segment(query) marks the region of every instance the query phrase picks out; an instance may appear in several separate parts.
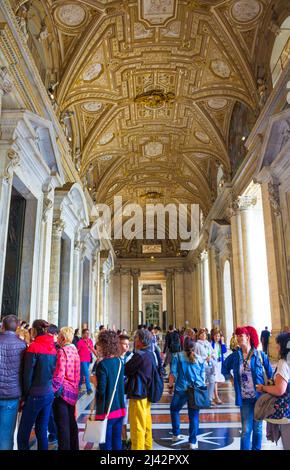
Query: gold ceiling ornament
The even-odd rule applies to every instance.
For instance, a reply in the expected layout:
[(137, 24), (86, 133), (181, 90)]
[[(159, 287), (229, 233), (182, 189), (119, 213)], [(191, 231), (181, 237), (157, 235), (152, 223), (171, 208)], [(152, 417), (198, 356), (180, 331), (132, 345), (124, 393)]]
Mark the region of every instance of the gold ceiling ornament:
[(190, 10), (199, 9), (209, 10), (211, 6), (212, 5), (204, 3), (199, 0), (190, 0), (188, 3), (188, 7)]
[(163, 194), (157, 191), (148, 191), (148, 192), (142, 195), (140, 195), (140, 198), (143, 200), (147, 200), (152, 199), (150, 200), (155, 200), (159, 199), (163, 197)]
[(172, 103), (175, 99), (175, 93), (171, 92), (165, 93), (160, 90), (154, 89), (156, 90), (150, 90), (146, 92), (140, 94), (135, 97), (134, 102), (145, 106), (154, 109), (158, 109), (162, 107), (167, 103)]

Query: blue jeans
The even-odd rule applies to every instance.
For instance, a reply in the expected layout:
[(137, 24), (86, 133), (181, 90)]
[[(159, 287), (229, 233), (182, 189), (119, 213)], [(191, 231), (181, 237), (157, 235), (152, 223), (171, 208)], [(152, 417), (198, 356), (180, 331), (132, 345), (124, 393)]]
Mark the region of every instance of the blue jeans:
[(107, 425), (106, 438), (106, 443), (102, 444), (99, 445), (101, 451), (102, 450), (122, 450), (122, 431), (123, 417), (120, 418), (108, 419)]
[(48, 450), (48, 438), (47, 438), (49, 418), (50, 418), (52, 404), (54, 399), (54, 395), (51, 391), (49, 394), (42, 396), (28, 396), (25, 403), (23, 410), (17, 437), (18, 447), (19, 450), (29, 450), (29, 439), (34, 423), (35, 425), (35, 432), (37, 440), (38, 450)]
[[(255, 401), (249, 400), (243, 400), (242, 405), (240, 408), (241, 420), (242, 426), (241, 445), (240, 450), (261, 450), (262, 440), (262, 421), (254, 421), (254, 413)], [(251, 436), (253, 432), (252, 441), (252, 446), (251, 443)]]
[[(179, 412), (187, 402), (188, 405), (188, 395), (186, 391), (175, 391), (171, 404), (170, 409), (173, 433), (174, 436), (178, 436), (180, 433), (180, 417)], [(196, 410), (188, 408), (189, 424), (189, 443), (195, 444), (197, 442), (197, 438), (199, 423), (199, 410)]]
[(14, 399), (10, 400), (0, 400), (0, 450), (13, 450), (14, 438), (14, 434), (16, 423), (17, 415), (19, 404), (19, 399)]
[(57, 429), (55, 421), (54, 416), (53, 408), (51, 408), (51, 411), (48, 426), (49, 437), (49, 441), (53, 441), (57, 440)]
[(90, 363), (88, 362), (81, 362), (81, 372), (80, 377), (79, 388), (81, 388), (83, 379), (83, 377), (85, 377), (86, 387), (88, 393), (92, 388), (90, 382), (90, 378), (89, 369)]

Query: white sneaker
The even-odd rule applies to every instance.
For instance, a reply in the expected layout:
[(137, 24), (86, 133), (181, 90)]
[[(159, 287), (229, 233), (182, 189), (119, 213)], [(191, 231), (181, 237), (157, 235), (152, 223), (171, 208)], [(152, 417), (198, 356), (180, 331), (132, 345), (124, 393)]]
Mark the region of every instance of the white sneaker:
[(172, 438), (172, 442), (179, 442), (177, 441), (182, 440), (186, 437), (185, 436), (181, 435), (174, 436), (173, 434)]
[(189, 444), (189, 448), (190, 450), (194, 450), (198, 449), (198, 442), (194, 443), (196, 444), (190, 443)]

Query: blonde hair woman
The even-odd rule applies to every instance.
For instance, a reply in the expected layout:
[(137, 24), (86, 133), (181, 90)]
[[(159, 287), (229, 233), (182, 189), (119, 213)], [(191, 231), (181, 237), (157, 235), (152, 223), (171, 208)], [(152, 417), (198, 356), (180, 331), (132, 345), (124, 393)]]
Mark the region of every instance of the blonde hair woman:
[(75, 407), (78, 397), (78, 387), (80, 379), (80, 360), (78, 352), (76, 348), (72, 343), (74, 335), (74, 330), (70, 327), (62, 327), (58, 336), (58, 341), (60, 348), (57, 352), (57, 363), (53, 378), (53, 389), (55, 393), (55, 398), (53, 406), (54, 416), (57, 428), (58, 440), (58, 450), (79, 450), (78, 432), (78, 428), (75, 417)]

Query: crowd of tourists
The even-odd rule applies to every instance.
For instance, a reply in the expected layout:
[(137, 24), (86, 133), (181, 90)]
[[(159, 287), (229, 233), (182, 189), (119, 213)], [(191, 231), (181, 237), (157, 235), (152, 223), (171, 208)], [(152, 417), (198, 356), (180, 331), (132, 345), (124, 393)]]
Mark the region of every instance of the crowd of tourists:
[[(38, 450), (48, 450), (49, 441), (56, 442), (59, 450), (79, 450), (79, 434), (76, 419), (76, 403), (82, 394), (94, 395), (91, 405), (91, 415), (96, 422), (107, 420), (105, 439), (99, 444), (100, 450), (152, 450), (152, 436), (151, 404), (159, 401), (163, 393), (163, 382), (168, 378), (169, 392), (172, 396), (170, 407), (172, 427), (172, 441), (185, 440), (180, 431), (180, 411), (187, 404), (189, 422), (188, 449), (198, 449), (197, 439), (200, 409), (222, 405), (218, 384), (230, 379), (234, 385), (236, 404), (240, 409), (242, 430), (241, 437), (241, 450), (260, 450), (262, 446), (263, 420), (267, 421), (267, 438), (276, 442), (281, 438), (284, 449), (290, 450), (290, 331), (286, 330), (277, 336), (276, 341), (279, 359), (274, 371), (268, 357), (264, 339), (270, 335), (261, 333), (263, 352), (259, 348), (259, 335), (252, 326), (239, 327), (235, 330), (228, 349), (222, 332), (216, 327), (209, 332), (206, 328), (183, 328), (180, 332), (170, 325), (163, 343), (161, 329), (156, 326), (139, 325), (132, 338), (123, 330), (114, 331), (101, 326), (93, 342), (88, 329), (84, 328), (79, 337), (79, 330), (73, 330), (70, 326), (59, 328), (43, 320), (35, 320), (30, 328), (27, 323), (18, 321), (17, 316), (9, 315), (2, 319), (0, 339), (0, 450), (13, 450), (16, 433), (18, 450), (27, 450), (31, 449), (31, 433), (34, 428)], [(127, 423), (130, 423), (130, 440), (127, 435)]]

